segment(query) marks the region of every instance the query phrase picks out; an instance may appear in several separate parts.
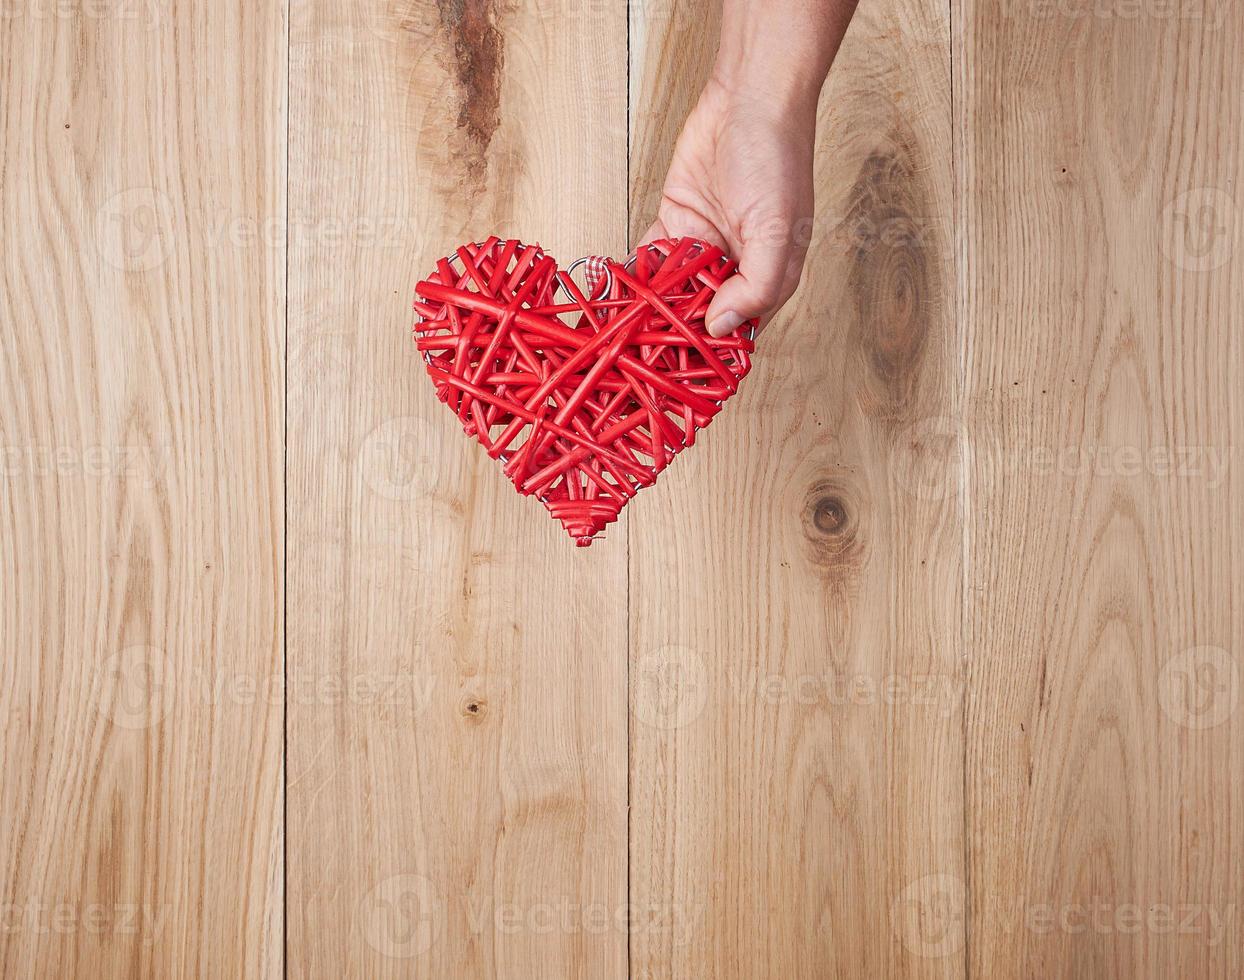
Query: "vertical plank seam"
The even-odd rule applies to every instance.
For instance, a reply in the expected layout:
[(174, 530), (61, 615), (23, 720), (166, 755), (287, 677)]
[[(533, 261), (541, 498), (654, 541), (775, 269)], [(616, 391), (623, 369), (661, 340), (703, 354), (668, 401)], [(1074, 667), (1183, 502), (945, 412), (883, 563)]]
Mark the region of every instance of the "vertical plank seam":
[(283, 205), (284, 217), (284, 286), (283, 297), (284, 331), (282, 372), (283, 382), (283, 465), (282, 480), (283, 510), (281, 551), (282, 557), (282, 704), (281, 815), (282, 945), (281, 976), (288, 980), (289, 970), (288, 916), (289, 906), (288, 819), (288, 764), (289, 750), (288, 701), (288, 542), (289, 538), (288, 487), (289, 311), (290, 265), (289, 208), (290, 191), (292, 7), (291, 0), (286, 0), (285, 41), (286, 47), (285, 76), (285, 189)]
[[(953, 321), (957, 334), (957, 385), (954, 394), (958, 404), (957, 436), (961, 443), (959, 454), (959, 513), (961, 546), (959, 650), (955, 653), (963, 669), (961, 708), (961, 762), (962, 860), (964, 884), (964, 923), (963, 974), (965, 980), (971, 980), (972, 926), (973, 899), (969, 799), (968, 740), (969, 734), (969, 688), (971, 676), (971, 659), (968, 655), (970, 577), (969, 572), (969, 523), (970, 519), (968, 434), (966, 427), (966, 398), (969, 318), (966, 314), (967, 294), (965, 283), (967, 222), (963, 220), (960, 175), (957, 75), (958, 68), (957, 57), (963, 55), (956, 47), (956, 1), (947, 0), (950, 110), (951, 139), (952, 199), (953, 273), (956, 292)], [(961, 8), (966, 33), (966, 10)]]
[[(625, 686), (626, 778), (626, 909), (632, 908), (632, 827), (631, 823), (632, 791), (631, 685), (632, 679), (631, 606), (631, 544), (629, 515), (626, 520), (625, 550), (626, 560), (626, 682)], [(632, 146), (631, 91), (632, 60), (631, 33), (632, 3), (626, 3), (626, 69), (625, 76), (626, 120), (625, 136), (626, 142), (626, 190), (625, 246), (629, 255), (632, 234), (631, 167)], [(632, 959), (633, 930), (628, 929), (626, 939), (626, 979), (631, 980), (633, 974)]]

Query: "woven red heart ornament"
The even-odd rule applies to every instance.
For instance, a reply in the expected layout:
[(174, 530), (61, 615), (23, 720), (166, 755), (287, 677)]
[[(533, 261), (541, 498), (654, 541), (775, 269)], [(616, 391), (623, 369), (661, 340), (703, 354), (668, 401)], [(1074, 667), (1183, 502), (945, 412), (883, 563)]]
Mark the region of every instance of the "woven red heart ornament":
[(459, 248), (417, 286), (415, 338), (439, 397), (455, 412), (465, 430), (497, 458), (520, 493), (537, 496), (580, 546), (587, 546), (641, 487), (649, 486), (679, 452), (693, 444), (696, 432), (708, 425), (750, 369), (754, 321), (727, 338), (711, 338), (703, 322), (711, 297), (735, 268), (720, 248), (692, 239), (654, 241), (625, 264), (593, 256), (586, 261), (586, 292), (538, 246), (494, 238)]

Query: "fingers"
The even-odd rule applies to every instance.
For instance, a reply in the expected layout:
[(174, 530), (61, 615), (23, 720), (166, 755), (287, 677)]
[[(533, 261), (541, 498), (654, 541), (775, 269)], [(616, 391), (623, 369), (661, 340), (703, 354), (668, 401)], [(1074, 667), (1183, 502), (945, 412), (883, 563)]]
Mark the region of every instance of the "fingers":
[(736, 274), (724, 283), (713, 299), (706, 314), (708, 332), (715, 337), (724, 337), (750, 319), (769, 316), (788, 300), (798, 286), (804, 257), (803, 251), (784, 244), (775, 245), (757, 242), (743, 246)]
[(726, 238), (711, 221), (694, 209), (681, 205), (666, 197), (661, 202), (658, 217), (639, 241), (637, 248), (642, 247), (657, 239), (677, 239), (685, 237), (697, 238), (718, 246), (729, 253), (730, 247)]
[(759, 236), (735, 251), (717, 228), (696, 212), (676, 205), (667, 198), (662, 204), (661, 214), (640, 240), (637, 250), (658, 239), (688, 236), (708, 241), (738, 255), (737, 273), (724, 283), (712, 301), (706, 315), (707, 329), (712, 336), (723, 337), (737, 329), (748, 320), (759, 319), (764, 325), (798, 288), (806, 251), (790, 240), (774, 241), (772, 237)]

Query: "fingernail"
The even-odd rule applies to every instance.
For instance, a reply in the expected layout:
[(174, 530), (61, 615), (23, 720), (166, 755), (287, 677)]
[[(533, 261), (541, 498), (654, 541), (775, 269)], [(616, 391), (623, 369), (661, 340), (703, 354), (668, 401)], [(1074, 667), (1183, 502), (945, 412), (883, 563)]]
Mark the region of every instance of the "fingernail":
[(718, 315), (708, 326), (709, 333), (715, 337), (723, 337), (735, 330), (744, 322), (745, 318), (736, 312), (729, 311)]

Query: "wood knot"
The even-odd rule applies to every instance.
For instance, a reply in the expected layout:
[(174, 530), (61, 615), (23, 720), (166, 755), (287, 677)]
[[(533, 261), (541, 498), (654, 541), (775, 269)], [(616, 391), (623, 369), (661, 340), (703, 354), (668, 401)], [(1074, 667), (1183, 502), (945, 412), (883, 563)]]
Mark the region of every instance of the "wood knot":
[(844, 503), (840, 498), (833, 496), (826, 496), (814, 502), (812, 512), (812, 522), (815, 528), (823, 534), (828, 535), (838, 534), (846, 527), (848, 519)]
[(487, 713), (487, 703), (484, 699), (472, 696), (469, 696), (463, 700), (461, 707), (461, 712), (463, 716), (471, 720), (481, 720)]
[(829, 580), (840, 581), (850, 576), (863, 565), (865, 550), (861, 537), (858, 511), (859, 507), (846, 487), (832, 480), (821, 480), (812, 485), (806, 493), (801, 518), (808, 559), (821, 576)]

